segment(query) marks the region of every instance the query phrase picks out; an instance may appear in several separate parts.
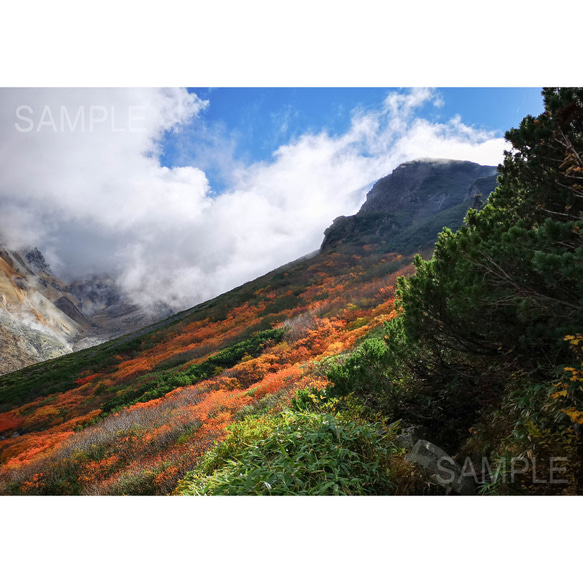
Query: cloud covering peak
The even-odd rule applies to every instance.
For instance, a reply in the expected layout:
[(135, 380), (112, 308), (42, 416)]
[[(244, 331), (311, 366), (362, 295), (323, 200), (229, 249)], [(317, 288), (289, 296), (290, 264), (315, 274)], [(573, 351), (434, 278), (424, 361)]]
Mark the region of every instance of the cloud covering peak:
[(215, 155), (229, 174), (228, 189), (214, 193), (205, 172), (196, 163), (168, 168), (161, 163), (168, 141), (181, 142), (181, 151), (189, 147), (183, 129), (201, 123), (212, 96), (206, 102), (184, 89), (21, 89), (0, 89), (0, 235), (11, 246), (35, 245), (43, 250), (57, 275), (67, 279), (103, 272), (115, 273), (125, 290), (144, 305), (163, 299), (177, 310), (207, 299), (320, 247), (324, 230), (337, 215), (357, 212), (371, 183), (391, 172), (401, 162), (420, 157), (465, 159), (489, 165), (501, 162), (505, 141), (491, 133), (465, 126), (459, 117), (438, 124), (416, 116), (422, 105), (441, 106), (438, 92), (419, 88), (406, 92), (389, 92), (376, 109), (353, 109), (348, 130), (336, 136), (323, 129), (304, 133), (277, 148), (270, 159), (245, 165), (235, 158), (232, 150), (221, 149), (221, 139), (213, 142), (216, 151), (205, 151), (206, 157)]

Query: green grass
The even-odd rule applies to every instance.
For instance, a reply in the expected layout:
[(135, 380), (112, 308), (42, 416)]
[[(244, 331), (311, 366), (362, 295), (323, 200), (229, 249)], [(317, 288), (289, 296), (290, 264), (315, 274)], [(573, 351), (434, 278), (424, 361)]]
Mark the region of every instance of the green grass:
[(393, 443), (393, 435), (379, 424), (364, 420), (351, 412), (334, 412), (331, 407), (320, 407), (311, 411), (300, 398), (294, 410), (287, 410), (278, 414), (248, 417), (230, 427), (231, 433), (223, 442), (207, 452), (200, 464), (181, 481), (174, 493), (184, 495), (386, 495), (395, 493), (397, 478), (392, 475), (391, 462), (401, 452)]

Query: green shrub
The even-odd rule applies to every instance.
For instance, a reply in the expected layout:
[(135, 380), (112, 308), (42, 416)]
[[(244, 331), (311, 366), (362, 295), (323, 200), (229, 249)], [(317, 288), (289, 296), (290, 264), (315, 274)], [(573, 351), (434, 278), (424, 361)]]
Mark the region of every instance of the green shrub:
[(327, 396), (332, 398), (346, 396), (353, 393), (363, 400), (367, 405), (388, 411), (394, 407), (394, 402), (399, 399), (402, 388), (397, 380), (394, 367), (395, 361), (394, 356), (384, 339), (374, 337), (365, 340), (344, 361), (331, 364), (327, 371), (328, 380), (332, 383), (327, 392)]
[(392, 444), (391, 435), (378, 425), (323, 412), (287, 411), (273, 417), (249, 418), (233, 427), (233, 433), (219, 446), (208, 453), (198, 468), (187, 476), (175, 493), (186, 495), (376, 495), (392, 494), (396, 488), (395, 480), (391, 474), (391, 458), (399, 450)]

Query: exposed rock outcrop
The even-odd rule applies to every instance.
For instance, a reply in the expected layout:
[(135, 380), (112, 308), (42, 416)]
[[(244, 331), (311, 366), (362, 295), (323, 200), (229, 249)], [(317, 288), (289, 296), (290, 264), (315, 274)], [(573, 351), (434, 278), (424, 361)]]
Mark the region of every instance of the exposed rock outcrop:
[(460, 203), (469, 198), (469, 189), (479, 178), (496, 175), (496, 167), (479, 165), (473, 162), (441, 159), (419, 159), (401, 164), (389, 175), (377, 181), (367, 195), (366, 201), (358, 213), (385, 212), (396, 214), (405, 210), (413, 214), (413, 220), (421, 220), (442, 210)]
[(61, 356), (70, 352), (95, 345), (117, 336), (131, 332), (171, 315), (172, 311), (163, 304), (149, 310), (145, 310), (131, 301), (115, 283), (113, 279), (94, 277), (85, 282), (78, 282), (69, 286), (54, 275), (43, 255), (37, 248), (19, 251), (0, 247), (0, 374), (4, 374), (38, 362)]

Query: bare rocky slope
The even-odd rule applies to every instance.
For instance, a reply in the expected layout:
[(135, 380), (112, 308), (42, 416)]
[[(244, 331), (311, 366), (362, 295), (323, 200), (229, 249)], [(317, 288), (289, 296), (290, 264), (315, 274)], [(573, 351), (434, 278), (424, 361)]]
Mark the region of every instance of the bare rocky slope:
[(133, 303), (123, 293), (112, 278), (94, 278), (68, 285), (53, 275), (41, 252), (37, 248), (17, 251), (0, 246), (0, 374), (4, 374), (30, 365), (97, 344), (148, 325), (172, 314), (171, 310), (162, 304), (148, 313)]

